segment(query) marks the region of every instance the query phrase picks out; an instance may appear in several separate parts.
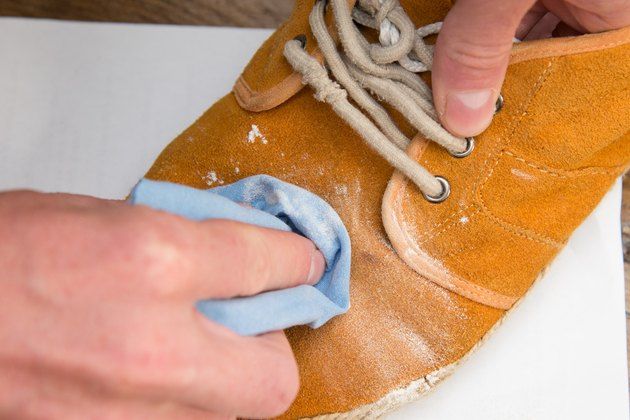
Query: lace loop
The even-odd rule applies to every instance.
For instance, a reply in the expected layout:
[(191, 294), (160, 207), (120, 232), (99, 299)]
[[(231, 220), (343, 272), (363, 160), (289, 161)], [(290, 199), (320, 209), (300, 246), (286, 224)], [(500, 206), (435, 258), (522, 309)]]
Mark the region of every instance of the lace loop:
[[(368, 91), (400, 112), (410, 124), (426, 137), (439, 144), (455, 157), (467, 157), (474, 149), (474, 140), (455, 137), (440, 125), (432, 100), (431, 90), (416, 73), (430, 70), (432, 63), (433, 48), (424, 42), (425, 37), (439, 32), (442, 23), (428, 25), (416, 30), (398, 0), (360, 0), (351, 12), (346, 0), (330, 0), (343, 51), (339, 51), (329, 32), (325, 20), (326, 1), (320, 0), (315, 3), (309, 18), (311, 29), (325, 60), (326, 65), (336, 81), (330, 79), (327, 69), (302, 49), (299, 40), (286, 42), (284, 54), (291, 66), (303, 76), (303, 83), (312, 86), (316, 99), (331, 105), (334, 111), (362, 137), (366, 143), (394, 167), (416, 184), (428, 201), (435, 203), (444, 201), (450, 193), (450, 185), (445, 178), (433, 175), (404, 152), (410, 141), (395, 124), (384, 108), (370, 95)], [(356, 27), (355, 23), (379, 30), (380, 45), (370, 44)], [(348, 101), (347, 95), (363, 110), (365, 114)]]

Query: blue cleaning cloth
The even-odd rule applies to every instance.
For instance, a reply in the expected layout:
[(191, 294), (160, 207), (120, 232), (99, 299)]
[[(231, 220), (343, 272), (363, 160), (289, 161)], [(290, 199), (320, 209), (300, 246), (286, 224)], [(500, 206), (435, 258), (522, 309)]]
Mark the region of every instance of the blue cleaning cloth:
[[(233, 184), (208, 190), (200, 190), (176, 184), (143, 179), (134, 188), (129, 200), (133, 204), (140, 204), (198, 221), (209, 219), (227, 219), (280, 230), (296, 232), (312, 240), (325, 257), (327, 268), (321, 280), (314, 286), (302, 285), (286, 289), (264, 292), (254, 296), (203, 300), (197, 303), (198, 310), (210, 319), (231, 329), (241, 335), (254, 335), (298, 325), (306, 325), (317, 328), (333, 317), (346, 312), (349, 307), (349, 286), (351, 251), (350, 240), (346, 229), (336, 212), (321, 198), (301, 188), (266, 175), (259, 175), (243, 179)], [(246, 202), (251, 208), (237, 204)]]

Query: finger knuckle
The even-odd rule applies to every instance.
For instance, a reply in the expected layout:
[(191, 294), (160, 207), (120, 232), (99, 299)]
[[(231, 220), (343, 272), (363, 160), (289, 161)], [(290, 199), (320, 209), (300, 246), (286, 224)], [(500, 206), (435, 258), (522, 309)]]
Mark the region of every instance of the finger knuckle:
[(233, 268), (240, 284), (240, 290), (246, 294), (254, 294), (258, 292), (262, 289), (262, 285), (267, 284), (272, 275), (273, 265), (270, 257), (271, 251), (267, 242), (257, 229), (240, 224), (232, 223), (224, 223), (218, 228), (223, 231), (222, 238), (225, 244), (226, 248), (235, 253), (239, 253), (239, 258), (243, 263)]
[(127, 230), (122, 234), (125, 238), (123, 248), (124, 258), (129, 261), (142, 284), (148, 290), (160, 295), (171, 295), (180, 291), (189, 277), (192, 263), (187, 243), (177, 231), (176, 226), (168, 226), (173, 221), (152, 215), (152, 217), (136, 222), (132, 228)]
[(247, 252), (250, 254), (248, 260), (250, 263), (248, 269), (249, 274), (247, 276), (249, 289), (248, 291), (252, 294), (260, 292), (263, 287), (271, 282), (273, 274), (273, 262), (271, 256), (271, 252), (267, 243), (259, 238), (252, 238), (252, 243)]

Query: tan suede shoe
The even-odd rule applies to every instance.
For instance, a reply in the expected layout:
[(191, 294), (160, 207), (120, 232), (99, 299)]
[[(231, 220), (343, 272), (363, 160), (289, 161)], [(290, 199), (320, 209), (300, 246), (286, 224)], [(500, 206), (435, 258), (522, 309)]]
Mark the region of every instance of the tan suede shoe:
[[(255, 174), (269, 174), (322, 195), (337, 211), (349, 230), (353, 248), (350, 311), (319, 329), (297, 328), (287, 331), (299, 364), (302, 388), (286, 418), (321, 416), (352, 418), (374, 417), (425, 393), (448, 375), (469, 352), (476, 348), (526, 292), (562, 248), (575, 228), (583, 221), (630, 163), (630, 29), (598, 34), (519, 43), (514, 48), (503, 91), (504, 105), (488, 130), (473, 141), (451, 137), (436, 122), (428, 91), (419, 77), (405, 68), (430, 69), (430, 49), (416, 33), (409, 40), (407, 13), (415, 28), (443, 20), (450, 6), (446, 0), (408, 0), (379, 17), (366, 0), (349, 17), (355, 1), (335, 0), (328, 5), (300, 0), (291, 18), (261, 47), (232, 90), (166, 148), (147, 176), (205, 189)], [(360, 33), (375, 41), (374, 29), (384, 19), (401, 30), (382, 46), (368, 46)], [(361, 84), (393, 103), (383, 107), (355, 88)], [(427, 27), (421, 35), (430, 35), (440, 28)], [(311, 56), (328, 67), (315, 65)]]

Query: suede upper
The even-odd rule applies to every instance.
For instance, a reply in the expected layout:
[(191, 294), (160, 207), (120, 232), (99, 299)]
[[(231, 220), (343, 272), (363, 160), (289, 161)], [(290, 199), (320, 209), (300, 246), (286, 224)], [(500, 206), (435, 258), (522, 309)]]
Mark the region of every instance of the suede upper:
[[(457, 362), (469, 352), (525, 293), (630, 162), (630, 32), (626, 29), (587, 38), (553, 40), (517, 46), (502, 91), (506, 103), (488, 130), (476, 138), (476, 148), (470, 156), (457, 160), (433, 142), (416, 135), (408, 153), (433, 173), (447, 178), (451, 186), (451, 196), (441, 204), (429, 204), (417, 189), (376, 154), (327, 105), (314, 100), (310, 88), (284, 82), (294, 74), (281, 53), (285, 42), (303, 33), (307, 38), (307, 52), (317, 49), (306, 21), (314, 0), (298, 1), (293, 17), (264, 44), (241, 76), (250, 95), (266, 98), (265, 106), (248, 107), (248, 98), (230, 93), (215, 104), (166, 148), (146, 176), (205, 189), (256, 174), (268, 174), (307, 189), (327, 200), (343, 219), (352, 240), (351, 311), (319, 329), (295, 328), (287, 332), (298, 362), (302, 385), (297, 399), (285, 417), (292, 418), (347, 412), (375, 402), (427, 375), (426, 389), (434, 384), (433, 373)], [(445, 1), (401, 1), (417, 26), (442, 20), (450, 5)], [(391, 114), (410, 139), (416, 134), (396, 113)], [(265, 139), (249, 135), (255, 125)], [(279, 85), (283, 88), (280, 97), (272, 90)]]

